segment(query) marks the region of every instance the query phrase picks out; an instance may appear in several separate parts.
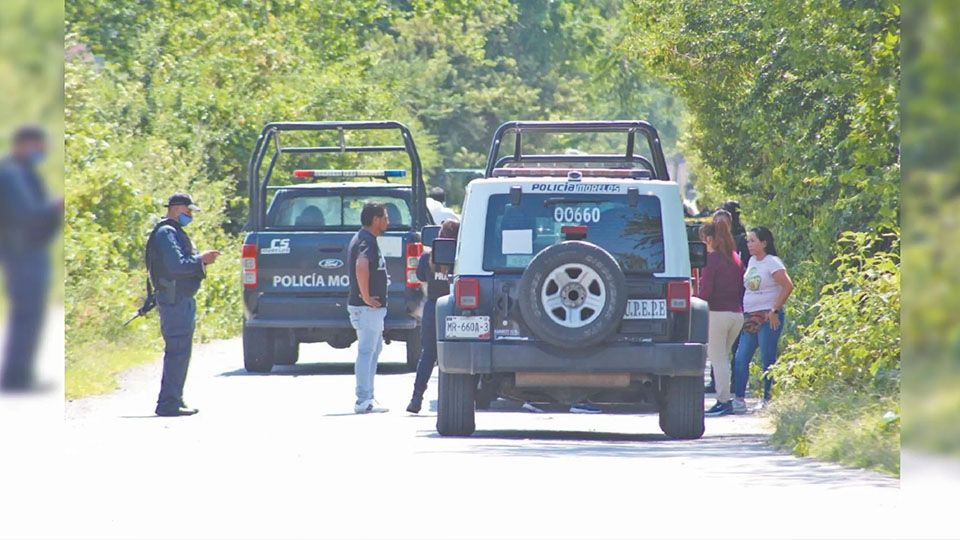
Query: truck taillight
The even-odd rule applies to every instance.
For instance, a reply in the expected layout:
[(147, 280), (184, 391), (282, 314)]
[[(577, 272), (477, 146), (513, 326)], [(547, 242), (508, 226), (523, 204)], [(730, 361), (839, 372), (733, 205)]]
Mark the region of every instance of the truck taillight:
[(455, 285), (455, 298), (457, 306), (461, 309), (475, 309), (479, 308), (480, 302), (479, 294), (480, 294), (479, 280), (475, 278), (457, 278)]
[(416, 288), (420, 286), (420, 282), (416, 275), (416, 270), (419, 263), (419, 259), (423, 252), (423, 244), (418, 242), (410, 242), (406, 248), (406, 286), (409, 288)]
[(669, 311), (674, 312), (687, 312), (690, 308), (691, 289), (689, 281), (673, 281), (667, 283), (667, 306)]
[(241, 266), (242, 272), (242, 281), (245, 288), (256, 288), (258, 284), (257, 255), (257, 244), (244, 244), (242, 247)]

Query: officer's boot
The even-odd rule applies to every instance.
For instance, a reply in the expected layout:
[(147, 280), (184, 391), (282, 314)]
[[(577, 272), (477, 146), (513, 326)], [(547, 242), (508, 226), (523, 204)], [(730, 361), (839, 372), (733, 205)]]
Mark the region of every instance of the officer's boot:
[(422, 407), (423, 395), (426, 389), (427, 388), (415, 387), (411, 400), (406, 409), (406, 411), (414, 414), (419, 413)]

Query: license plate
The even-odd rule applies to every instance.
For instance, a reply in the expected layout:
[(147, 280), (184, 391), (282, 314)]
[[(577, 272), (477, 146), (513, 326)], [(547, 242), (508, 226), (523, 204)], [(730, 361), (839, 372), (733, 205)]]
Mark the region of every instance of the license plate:
[(641, 319), (667, 319), (667, 307), (665, 299), (628, 299), (624, 319), (630, 320)]
[(484, 339), (490, 337), (490, 320), (488, 316), (447, 316), (445, 320), (445, 336), (448, 338), (465, 338)]

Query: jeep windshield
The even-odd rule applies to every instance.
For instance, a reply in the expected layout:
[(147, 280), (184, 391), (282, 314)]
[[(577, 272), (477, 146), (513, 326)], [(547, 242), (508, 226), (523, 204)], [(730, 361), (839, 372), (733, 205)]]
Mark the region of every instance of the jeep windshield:
[(566, 240), (562, 227), (571, 225), (584, 226), (588, 229), (585, 240), (606, 249), (619, 263), (625, 272), (654, 273), (664, 271), (665, 262), (660, 200), (654, 195), (641, 195), (636, 206), (632, 208), (624, 195), (577, 195), (566, 198), (553, 195), (524, 193), (518, 206), (511, 205), (510, 194), (492, 195), (489, 199), (485, 235), (483, 267), (488, 271), (522, 271), (537, 253), (550, 246)]
[(278, 192), (267, 211), (266, 230), (346, 230), (355, 231), (361, 227), (360, 214), (365, 203), (380, 203), (385, 205), (390, 222), (388, 230), (406, 230), (411, 227), (410, 190), (394, 188), (368, 194), (355, 192), (326, 190), (318, 191), (299, 189), (291, 189)]

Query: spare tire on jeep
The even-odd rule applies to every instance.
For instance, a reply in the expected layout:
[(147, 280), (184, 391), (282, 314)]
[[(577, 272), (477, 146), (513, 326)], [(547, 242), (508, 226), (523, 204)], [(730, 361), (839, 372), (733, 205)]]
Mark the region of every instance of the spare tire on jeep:
[(534, 335), (552, 345), (565, 348), (586, 348), (600, 343), (617, 331), (625, 312), (627, 301), (626, 279), (617, 261), (605, 250), (591, 243), (582, 241), (566, 241), (543, 250), (534, 257), (522, 275), (519, 286), (519, 306), (523, 321)]

